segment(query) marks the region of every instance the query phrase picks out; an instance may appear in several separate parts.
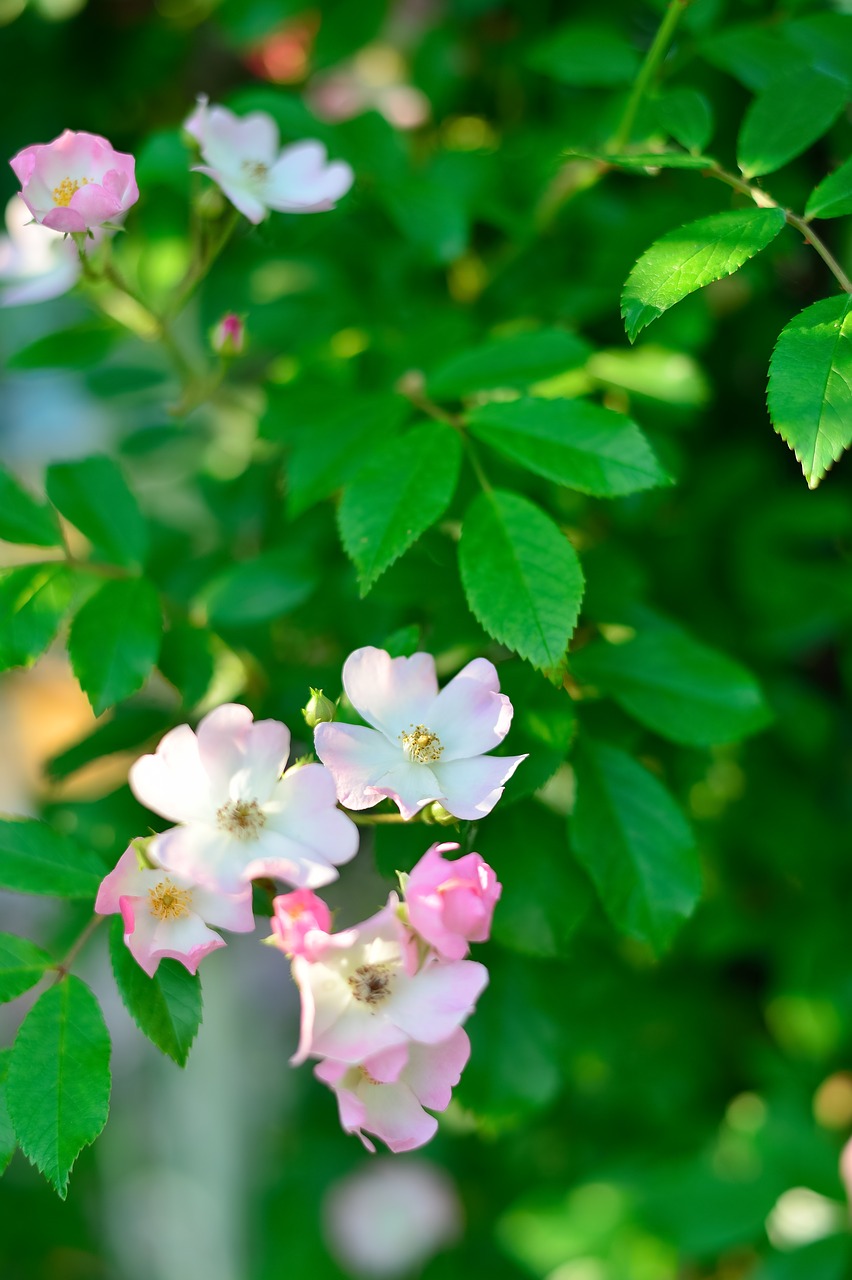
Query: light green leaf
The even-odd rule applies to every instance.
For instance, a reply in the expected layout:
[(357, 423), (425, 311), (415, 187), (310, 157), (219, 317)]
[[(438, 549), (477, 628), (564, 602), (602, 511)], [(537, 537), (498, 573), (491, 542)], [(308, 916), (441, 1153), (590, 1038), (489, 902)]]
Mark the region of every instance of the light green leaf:
[(660, 125), (679, 143), (693, 153), (702, 153), (713, 133), (713, 119), (711, 106), (706, 97), (697, 90), (687, 87), (679, 87), (661, 94), (654, 103), (655, 112)]
[(69, 898), (94, 899), (106, 869), (96, 855), (41, 822), (31, 819), (0, 819), (0, 888), (16, 892)]
[(832, 218), (852, 213), (852, 156), (847, 161), (821, 182), (814, 190), (808, 200), (805, 211), (808, 218)]
[(48, 467), (46, 482), (48, 496), (61, 513), (89, 539), (97, 553), (116, 563), (130, 567), (142, 567), (148, 548), (148, 533), (145, 521), (118, 465), (107, 456), (96, 455), (85, 458)]
[(815, 488), (832, 465), (852, 443), (852, 296), (844, 294), (811, 304), (786, 326), (779, 337), (770, 362), (767, 401), (773, 426), (795, 453), (810, 488)]
[(109, 1067), (110, 1040), (99, 1004), (90, 989), (77, 977), (70, 975), (41, 995), (19, 1029), (7, 1078), (7, 1102), (19, 1145), (26, 1156), (45, 1176), (63, 1200), (66, 1195), (70, 1172), (80, 1151), (95, 1140), (103, 1128), (108, 1115), (111, 1080)]
[(415, 428), (384, 448), (374, 450), (372, 458), (345, 488), (338, 512), (339, 528), (344, 549), (358, 568), (361, 594), (365, 595), (378, 578), (433, 524), (442, 516), (452, 498), (457, 482), (461, 459), (461, 444), (456, 431), (437, 423), (430, 423)]
[(249, 560), (236, 562), (206, 586), (197, 602), (205, 607), (208, 620), (213, 626), (238, 627), (258, 625), (290, 613), (312, 595), (318, 584), (316, 572), (306, 564), (299, 552), (291, 548), (276, 548)]
[(110, 953), (115, 980), (124, 1005), (136, 1025), (161, 1051), (170, 1057), (181, 1067), (185, 1066), (202, 1018), (202, 1000), (200, 980), (175, 959), (162, 959), (153, 978), (149, 978), (133, 957), (123, 941), (123, 920), (117, 916), (112, 922), (110, 936)]
[(9, 934), (3, 933), (0, 936), (0, 1003), (5, 1003), (15, 999), (36, 984), (53, 962), (47, 953), (28, 939)]
[(638, 260), (626, 282), (622, 297), (621, 311), (631, 343), (645, 327), (690, 293), (716, 280), (733, 273), (774, 239), (785, 225), (785, 215), (781, 209), (759, 209), (755, 208), (710, 215), (670, 232), (654, 243)]
[(511, 402), (488, 404), (474, 410), (467, 417), (468, 426), (474, 434), (529, 470), (565, 486), (599, 497), (615, 497), (670, 483), (670, 478), (662, 469), (650, 445), (637, 425), (624, 415), (583, 400), (543, 400), (528, 398)]
[(15, 543), (50, 547), (62, 544), (55, 515), (47, 505), (37, 502), (6, 469), (0, 466), (0, 539)]
[(700, 365), (689, 354), (647, 342), (638, 347), (606, 349), (595, 353), (589, 360), (586, 371), (594, 379), (607, 386), (615, 386), (662, 402), (689, 407), (700, 407), (710, 399), (710, 385)]
[(86, 324), (54, 332), (37, 339), (15, 352), (7, 362), (7, 367), (13, 370), (27, 370), (47, 368), (83, 369), (101, 364), (119, 339), (119, 332), (115, 329), (97, 325)]
[(814, 62), (787, 40), (781, 23), (772, 27), (757, 23), (732, 26), (702, 42), (701, 52), (709, 62), (727, 72), (753, 91), (758, 91), (785, 75), (805, 71)]
[(712, 168), (716, 162), (710, 157), (683, 151), (665, 150), (627, 154), (611, 154), (572, 150), (570, 154), (629, 172), (644, 173), (661, 169), (675, 169), (698, 170)]
[(610, 25), (572, 22), (552, 30), (532, 47), (527, 57), (527, 63), (532, 69), (543, 73), (563, 83), (578, 86), (608, 87), (631, 84), (639, 67), (639, 57), (633, 45)]
[(162, 616), (157, 592), (149, 582), (143, 579), (107, 581), (83, 606), (73, 620), (69, 635), (68, 648), (73, 670), (96, 715), (137, 691), (147, 678), (156, 663), (162, 636)]
[(4, 1172), (12, 1158), (17, 1145), (14, 1129), (8, 1111), (6, 1100), (6, 1081), (12, 1056), (12, 1048), (0, 1049), (0, 1175)]
[(561, 664), (579, 612), (585, 580), (574, 548), (553, 521), (537, 506), (513, 492), (494, 490), (478, 495), (466, 514), (459, 550), (461, 578), (470, 608), (486, 631), (538, 668), (554, 671)]
[(20, 666), (30, 667), (53, 640), (71, 603), (74, 592), (74, 582), (71, 574), (63, 564), (34, 564), (0, 572), (0, 671)]
[(757, 681), (744, 667), (671, 626), (640, 633), (626, 643), (614, 644), (599, 642), (588, 646), (572, 656), (571, 667), (576, 678), (613, 697), (622, 708), (652, 730), (676, 742), (699, 747), (734, 741), (765, 728), (772, 717)]
[(564, 330), (544, 329), (496, 340), (458, 354), (439, 367), (427, 380), (428, 394), (436, 399), (461, 397), (475, 392), (499, 387), (523, 390), (540, 381), (584, 364), (592, 349), (584, 340)]
[(701, 879), (694, 839), (687, 822), (665, 787), (650, 772), (617, 747), (585, 738), (575, 753), (576, 800), (569, 833), (572, 850), (593, 881), (608, 917), (619, 931), (648, 943), (658, 955), (665, 950), (684, 921), (691, 915), (701, 893)]
[(738, 139), (737, 158), (741, 171), (748, 178), (773, 172), (804, 151), (830, 128), (850, 98), (848, 85), (842, 80), (813, 69), (807, 69), (783, 76), (769, 83), (756, 97), (745, 116)]

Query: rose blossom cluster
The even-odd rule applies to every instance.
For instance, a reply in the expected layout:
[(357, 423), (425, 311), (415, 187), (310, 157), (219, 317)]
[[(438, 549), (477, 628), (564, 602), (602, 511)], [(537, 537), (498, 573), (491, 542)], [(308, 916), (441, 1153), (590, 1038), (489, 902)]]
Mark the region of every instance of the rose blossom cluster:
[(348, 699), (372, 727), (333, 723), (334, 704), (314, 690), (305, 717), (314, 723), (318, 764), (302, 760), (288, 767), (290, 731), (277, 720), (256, 721), (246, 706), (224, 704), (204, 717), (195, 731), (185, 724), (168, 732), (155, 751), (134, 763), (128, 779), (137, 800), (174, 825), (151, 837), (133, 842), (101, 884), (94, 909), (101, 914), (121, 913), (126, 946), (151, 978), (164, 956), (178, 960), (193, 974), (206, 954), (226, 944), (217, 930), (253, 931), (252, 881), (280, 881), (292, 889), (274, 897), (271, 943), (290, 957), (302, 1004), (300, 1043), (292, 1063), (319, 1058), (314, 1073), (337, 1094), (342, 1126), (373, 1149), (364, 1131), (379, 1137), (395, 1152), (426, 1143), (438, 1126), (431, 1112), (445, 1110), (471, 1050), (462, 1025), (488, 981), (485, 966), (467, 959), (470, 942), (487, 941), (500, 886), (493, 871), (476, 852), (449, 861), (458, 844), (433, 844), (402, 882), (403, 901), (394, 892), (376, 916), (341, 932), (333, 932), (329, 908), (314, 891), (332, 882), (358, 849), (358, 829), (343, 806), (357, 811), (390, 799), (406, 821), (431, 802), (461, 820), (488, 814), (523, 757), (486, 756), (507, 734), (513, 713), (491, 662), (476, 658), (440, 691), (433, 657), (423, 652), (401, 659), (369, 646), (350, 655), (342, 675)]

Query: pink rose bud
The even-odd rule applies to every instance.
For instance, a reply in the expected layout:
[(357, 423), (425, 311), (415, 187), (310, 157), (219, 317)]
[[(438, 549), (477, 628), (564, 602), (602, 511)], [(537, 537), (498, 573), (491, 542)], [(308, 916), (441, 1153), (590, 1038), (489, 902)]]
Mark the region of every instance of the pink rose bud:
[(441, 855), (460, 848), (454, 843), (432, 845), (409, 874), (406, 884), (405, 894), (411, 927), (443, 957), (449, 960), (460, 960), (467, 954), (469, 941), (485, 942), (489, 936), (494, 908), (502, 889), (492, 868), (475, 851), (455, 861), (448, 861)]
[(324, 943), (331, 929), (331, 914), (327, 905), (310, 889), (302, 889), (286, 894), (277, 896), (273, 901), (274, 914), (271, 921), (273, 930), (272, 941), (283, 951), (289, 955), (311, 956), (313, 950), (308, 939), (309, 933), (318, 932), (322, 936), (314, 941)]
[(234, 313), (226, 313), (211, 332), (211, 345), (214, 352), (225, 357), (232, 357), (241, 355), (245, 349), (246, 339), (246, 329), (243, 319)]
[(107, 140), (97, 135), (67, 130), (48, 144), (36, 144), (23, 149), (9, 162), (22, 185), (21, 196), (36, 222), (63, 233), (83, 233), (118, 217), (138, 200), (139, 194), (135, 178), (135, 161), (133, 156), (115, 151)]

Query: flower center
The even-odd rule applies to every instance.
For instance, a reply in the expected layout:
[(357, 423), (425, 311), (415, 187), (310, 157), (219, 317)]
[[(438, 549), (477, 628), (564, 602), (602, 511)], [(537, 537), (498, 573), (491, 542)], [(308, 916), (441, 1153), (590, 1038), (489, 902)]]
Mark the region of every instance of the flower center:
[(363, 1065), (360, 1065), (356, 1068), (360, 1075), (361, 1080), (371, 1085), (378, 1085), (380, 1082), (373, 1077), (366, 1069)]
[(191, 890), (177, 888), (170, 879), (166, 878), (149, 891), (150, 910), (159, 919), (164, 921), (185, 918), (190, 914), (190, 906), (192, 898)]
[(244, 160), (241, 167), (248, 180), (255, 182), (261, 182), (268, 176), (268, 167), (265, 163), (257, 161)]
[(409, 760), (419, 763), (432, 763), (439, 759), (443, 751), (443, 746), (438, 736), (422, 724), (410, 726), (410, 731), (403, 731), (400, 735), (402, 740), (404, 753)]
[(55, 205), (62, 207), (67, 207), (70, 203), (72, 197), (79, 190), (81, 185), (87, 185), (91, 180), (85, 177), (80, 180), (72, 179), (67, 176), (52, 191), (52, 195)]
[(231, 801), (219, 808), (216, 815), (218, 826), (230, 835), (241, 841), (255, 839), (265, 824), (266, 818), (257, 801), (253, 799), (248, 801)]
[(348, 983), (353, 993), (355, 999), (370, 1006), (377, 1006), (390, 996), (392, 976), (389, 964), (365, 964), (358, 967), (348, 979)]

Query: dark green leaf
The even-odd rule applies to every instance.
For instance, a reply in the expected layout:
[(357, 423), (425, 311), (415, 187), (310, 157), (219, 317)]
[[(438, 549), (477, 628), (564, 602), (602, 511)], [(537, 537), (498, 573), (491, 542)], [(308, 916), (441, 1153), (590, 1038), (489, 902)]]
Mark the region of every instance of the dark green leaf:
[(492, 403), (473, 410), (466, 419), (473, 433), (531, 471), (563, 485), (599, 497), (615, 497), (671, 483), (637, 424), (623, 415), (584, 400), (555, 399), (545, 400), (528, 398), (506, 403)]
[(149, 582), (143, 579), (107, 581), (84, 605), (72, 621), (68, 644), (72, 668), (96, 715), (139, 690), (157, 661), (162, 633), (162, 616), (157, 592)]
[(783, 76), (767, 85), (757, 96), (745, 116), (738, 139), (737, 158), (740, 169), (747, 178), (769, 173), (781, 167), (805, 150), (828, 130), (849, 100), (849, 87), (844, 81), (810, 68)]
[(429, 423), (413, 429), (384, 448), (374, 450), (372, 459), (345, 488), (338, 515), (341, 538), (345, 550), (358, 569), (361, 594), (365, 595), (378, 578), (433, 524), (442, 516), (450, 502), (457, 483), (461, 459), (461, 443), (455, 430), (437, 423)]
[(608, 25), (570, 23), (550, 31), (544, 38), (534, 45), (527, 57), (528, 66), (563, 83), (578, 86), (593, 86), (606, 87), (630, 84), (638, 70), (639, 60), (636, 50), (625, 37)]
[(61, 513), (87, 537), (97, 552), (113, 562), (130, 567), (138, 567), (143, 564), (148, 548), (148, 533), (145, 521), (119, 467), (107, 456), (95, 455), (83, 459), (51, 465), (47, 470), (46, 485), (48, 496)]
[(711, 157), (693, 154), (685, 151), (665, 150), (620, 155), (583, 151), (571, 151), (574, 155), (629, 172), (644, 173), (661, 169), (675, 169), (698, 170), (712, 168), (715, 162)]
[(787, 74), (808, 69), (809, 59), (799, 50), (786, 40), (781, 24), (771, 27), (761, 24), (744, 24), (730, 27), (702, 42), (702, 53), (714, 65), (726, 71), (751, 90), (756, 91)]
[(499, 388), (525, 389), (539, 381), (582, 365), (591, 353), (591, 347), (583, 340), (565, 330), (543, 329), (538, 331), (520, 333), (458, 354), (439, 367), (427, 380), (428, 394), (436, 399), (461, 397), (478, 391)]
[(470, 221), (462, 192), (428, 174), (416, 173), (381, 191), (389, 213), (402, 234), (428, 262), (440, 265), (452, 263), (466, 251), (470, 234)]
[(83, 369), (100, 364), (116, 343), (119, 335), (115, 329), (91, 325), (83, 325), (51, 333), (38, 339), (15, 352), (7, 362), (9, 368), (15, 370), (27, 370), (49, 368)]
[(124, 1005), (139, 1029), (164, 1053), (170, 1057), (182, 1068), (185, 1064), (202, 1019), (202, 998), (200, 980), (176, 960), (167, 958), (161, 960), (153, 978), (149, 978), (130, 953), (123, 940), (123, 921), (116, 916), (111, 923), (110, 952), (114, 976)]
[(93, 761), (117, 752), (140, 748), (151, 738), (165, 732), (171, 722), (164, 710), (153, 707), (141, 707), (129, 706), (119, 710), (109, 722), (99, 725), (88, 735), (48, 761), (46, 768), (49, 775), (58, 780), (69, 776)]
[(555, 688), (522, 662), (509, 662), (500, 664), (499, 672), (501, 689), (511, 700), (514, 710), (511, 730), (496, 754), (516, 755), (527, 753), (528, 757), (513, 777), (501, 802), (501, 810), (542, 788), (566, 758), (576, 730), (576, 719), (573, 704), (563, 687)]
[(655, 112), (660, 125), (678, 142), (692, 152), (699, 153), (706, 147), (713, 133), (713, 119), (711, 107), (706, 97), (697, 90), (686, 87), (679, 87), (661, 94), (654, 103)]
[(852, 297), (845, 294), (815, 302), (792, 320), (780, 334), (770, 362), (767, 401), (773, 426), (795, 453), (810, 488), (815, 488), (832, 465), (852, 442)]
[(2, 932), (0, 936), (0, 1004), (13, 1000), (37, 983), (52, 963), (51, 957), (42, 949), (27, 939)]
[(0, 572), (0, 671), (19, 666), (29, 667), (41, 655), (55, 637), (74, 594), (74, 582), (71, 574), (63, 564), (34, 564)]
[(580, 608), (584, 579), (576, 552), (557, 526), (539, 507), (514, 493), (496, 490), (479, 495), (469, 509), (464, 523), (459, 550), (461, 576), (468, 603), (485, 630), (539, 668), (554, 670), (561, 663)]
[(111, 1082), (109, 1066), (110, 1040), (98, 1002), (87, 986), (72, 974), (48, 990), (39, 999), (22, 1024), (17, 1035), (7, 1079), (7, 1102), (19, 1145), (29, 1160), (42, 1172), (63, 1200), (66, 1196), (69, 1174), (80, 1151), (96, 1139), (107, 1120)]
[(17, 892), (71, 898), (94, 899), (105, 871), (104, 866), (94, 854), (41, 822), (31, 819), (0, 819), (0, 888)]
[(852, 156), (817, 186), (811, 194), (806, 204), (806, 215), (810, 218), (832, 218), (852, 213)]
[(209, 583), (200, 597), (200, 603), (206, 606), (207, 617), (212, 625), (224, 627), (243, 627), (261, 624), (290, 613), (311, 596), (318, 584), (316, 571), (305, 563), (304, 557), (291, 548), (276, 548), (252, 559), (235, 563)]
[(653, 244), (636, 263), (624, 287), (620, 311), (631, 343), (645, 327), (690, 293), (716, 280), (733, 273), (774, 239), (785, 225), (785, 214), (780, 208), (760, 209), (755, 208), (712, 215), (687, 224), (667, 234)]
[(6, 469), (0, 466), (0, 539), (15, 543), (43, 546), (53, 546), (62, 545), (56, 517), (47, 505), (37, 502)]
[(736, 662), (698, 642), (674, 627), (642, 632), (626, 643), (612, 644), (601, 642), (592, 644), (572, 656), (571, 667), (576, 677), (610, 695), (629, 713), (646, 726), (672, 740), (689, 745), (705, 746), (738, 740), (767, 726), (772, 717), (756, 679)]
[(12, 1056), (12, 1048), (0, 1049), (0, 1175), (4, 1172), (12, 1158), (17, 1145), (14, 1129), (8, 1111), (6, 1099), (6, 1081)]
[(158, 665), (163, 676), (178, 690), (186, 706), (193, 706), (202, 699), (209, 689), (215, 670), (214, 639), (211, 631), (186, 623), (173, 621), (163, 638)]
[(665, 950), (686, 918), (690, 916), (700, 896), (701, 878), (693, 837), (688, 824), (667, 790), (653, 775), (620, 749), (585, 737), (575, 753), (576, 801), (570, 827), (570, 845), (595, 885), (606, 912), (617, 930), (650, 944), (657, 954)]
[(385, 638), (380, 647), (389, 653), (391, 657), (410, 656), (422, 648), (421, 628), (415, 623), (398, 629)]

